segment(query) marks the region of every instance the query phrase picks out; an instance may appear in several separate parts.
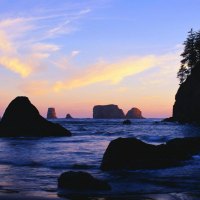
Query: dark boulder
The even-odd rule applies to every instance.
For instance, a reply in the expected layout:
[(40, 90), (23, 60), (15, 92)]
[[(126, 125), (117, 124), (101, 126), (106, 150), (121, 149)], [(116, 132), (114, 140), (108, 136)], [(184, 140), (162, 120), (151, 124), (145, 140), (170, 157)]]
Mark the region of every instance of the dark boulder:
[(51, 108), (53, 107), (49, 108), (48, 107), (47, 115), (47, 119), (56, 119), (57, 118), (55, 108)]
[(175, 122), (175, 119), (172, 117), (168, 117), (170, 118), (166, 118), (161, 121), (163, 122)]
[(66, 117), (66, 119), (73, 119), (73, 117), (69, 114), (67, 114)]
[(194, 123), (192, 122), (199, 123), (200, 121), (200, 63), (198, 63), (192, 70), (190, 75), (188, 77), (185, 82), (181, 84), (176, 94), (175, 98), (175, 102), (173, 108), (173, 116), (174, 120), (183, 123)]
[(165, 168), (175, 166), (182, 163), (180, 162), (191, 158), (191, 156), (200, 152), (200, 137), (196, 138), (179, 138), (170, 140), (165, 144), (158, 145), (154, 145), (148, 144), (135, 138), (119, 138), (115, 140), (111, 141), (104, 154), (103, 159), (101, 165), (101, 169), (106, 171), (108, 170), (131, 169), (129, 170), (146, 169), (154, 169)]
[(133, 108), (129, 110), (126, 115), (126, 118), (131, 119), (144, 119), (143, 115), (142, 117), (142, 112), (137, 108)]
[(109, 184), (105, 181), (95, 178), (91, 175), (89, 173), (78, 171), (80, 172), (78, 172), (68, 171), (70, 172), (66, 172), (62, 173), (58, 179), (58, 188), (62, 189), (75, 190), (82, 190), (80, 191), (87, 190), (111, 190), (111, 188)]
[(125, 118), (125, 116), (122, 109), (119, 109), (117, 105), (109, 104), (111, 105), (100, 105), (94, 106), (93, 111), (93, 118), (96, 119), (121, 119)]
[(128, 120), (124, 120), (123, 123), (122, 121), (123, 125), (131, 125), (131, 121), (127, 119)]
[(0, 136), (33, 136), (71, 136), (71, 132), (67, 130), (58, 124), (53, 123), (48, 121), (42, 117), (36, 107), (33, 105), (31, 103), (27, 97), (17, 97), (10, 103), (6, 109), (1, 121), (0, 122)]

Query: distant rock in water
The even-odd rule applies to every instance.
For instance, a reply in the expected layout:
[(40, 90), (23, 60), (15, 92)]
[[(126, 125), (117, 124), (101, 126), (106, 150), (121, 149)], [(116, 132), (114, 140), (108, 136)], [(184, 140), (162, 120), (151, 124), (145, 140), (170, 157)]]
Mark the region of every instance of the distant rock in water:
[(126, 117), (126, 118), (131, 119), (144, 119), (143, 115), (142, 117), (142, 112), (137, 108), (133, 108), (127, 112)]
[(131, 121), (127, 119), (128, 120), (124, 120), (123, 123), (122, 121), (123, 125), (131, 125)]
[(55, 108), (48, 108), (47, 115), (47, 119), (56, 119), (57, 118)]
[(93, 118), (96, 119), (121, 119), (125, 118), (125, 116), (122, 109), (119, 109), (117, 105), (109, 104), (111, 105), (100, 105), (94, 106), (93, 111)]
[(83, 191), (94, 190), (110, 190), (111, 188), (109, 184), (105, 181), (95, 178), (91, 175), (89, 173), (78, 171), (80, 172), (68, 171), (70, 172), (66, 172), (62, 173), (58, 179), (58, 188), (62, 189), (75, 190)]
[(181, 84), (176, 94), (175, 99), (175, 103), (173, 107), (173, 115), (174, 121), (178, 121), (184, 123), (188, 122), (189, 123), (196, 122), (200, 123), (200, 63), (198, 63), (192, 70), (191, 75), (188, 76), (185, 82)]
[(179, 138), (170, 140), (165, 144), (158, 145), (154, 145), (148, 144), (135, 138), (119, 138), (111, 141), (104, 154), (103, 159), (101, 165), (101, 169), (105, 171), (112, 170), (129, 169), (127, 170), (150, 169), (154, 169), (165, 168), (179, 165), (183, 160), (191, 159), (192, 155), (199, 154), (200, 150), (200, 137), (195, 138)]
[(41, 116), (40, 116), (39, 112), (35, 106), (31, 104), (31, 103), (27, 97), (16, 97), (8, 106), (6, 109), (1, 121), (0, 122), (0, 136), (14, 136), (12, 137), (19, 136), (71, 136), (71, 132), (67, 130), (58, 124), (53, 123), (48, 121)]
[(66, 117), (66, 119), (73, 119), (73, 117), (69, 114), (67, 114)]

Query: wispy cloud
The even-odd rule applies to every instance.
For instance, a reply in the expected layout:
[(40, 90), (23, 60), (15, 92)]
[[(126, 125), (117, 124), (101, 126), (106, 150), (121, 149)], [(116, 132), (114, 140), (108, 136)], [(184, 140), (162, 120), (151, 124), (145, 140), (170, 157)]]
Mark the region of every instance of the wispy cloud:
[(129, 76), (132, 76), (145, 71), (146, 70), (156, 66), (163, 66), (163, 64), (177, 59), (177, 55), (171, 54), (167, 54), (165, 55), (150, 55), (139, 57), (133, 57), (129, 58), (116, 62), (112, 63), (108, 63), (100, 61), (100, 62), (94, 65), (88, 67), (85, 71), (80, 73), (81, 74), (77, 74), (69, 80), (62, 81), (58, 81), (54, 86), (54, 91), (58, 91), (77, 88), (86, 86), (91, 85), (97, 83), (105, 82), (109, 84), (116, 84), (123, 80), (124, 79)]
[[(32, 17), (33, 12), (30, 17), (5, 18), (0, 21), (0, 66), (20, 75), (22, 77), (27, 77), (33, 73), (44, 64), (44, 62), (51, 63), (50, 56), (62, 50), (59, 45), (46, 42), (48, 38), (56, 37), (62, 35), (67, 34), (76, 29), (73, 25), (72, 22), (79, 19), (90, 11), (90, 9), (80, 9), (77, 11), (76, 9), (72, 10), (65, 13), (63, 9), (62, 13), (56, 12), (48, 14), (44, 12), (41, 16), (37, 15), (34, 17)], [(61, 62), (68, 62), (74, 57), (78, 55), (79, 51), (73, 51), (71, 55)]]
[(71, 66), (71, 61), (80, 54), (80, 51), (76, 50), (72, 51), (69, 55), (63, 56), (58, 58), (57, 60), (51, 62), (55, 65), (55, 66), (63, 70), (69, 69)]

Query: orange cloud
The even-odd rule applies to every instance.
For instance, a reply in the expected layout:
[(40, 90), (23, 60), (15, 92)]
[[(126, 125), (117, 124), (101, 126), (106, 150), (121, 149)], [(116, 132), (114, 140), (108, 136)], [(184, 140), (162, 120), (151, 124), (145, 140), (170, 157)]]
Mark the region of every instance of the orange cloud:
[(21, 62), (18, 58), (10, 57), (0, 57), (0, 64), (4, 66), (8, 69), (14, 72), (19, 74), (23, 77), (25, 77), (29, 76), (32, 71), (32, 69), (26, 65), (27, 64)]

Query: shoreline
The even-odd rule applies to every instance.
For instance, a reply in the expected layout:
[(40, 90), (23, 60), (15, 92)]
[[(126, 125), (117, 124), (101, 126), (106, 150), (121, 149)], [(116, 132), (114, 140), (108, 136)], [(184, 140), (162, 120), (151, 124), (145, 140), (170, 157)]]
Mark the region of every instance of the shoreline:
[(54, 195), (45, 197), (41, 196), (37, 196), (29, 194), (16, 194), (6, 193), (0, 192), (0, 200), (46, 200), (199, 200), (200, 198), (200, 192), (195, 192), (177, 193), (173, 193), (153, 194), (147, 194), (119, 195), (105, 196), (104, 198), (103, 196), (99, 197), (95, 196), (91, 197), (81, 196), (65, 197), (61, 197)]

